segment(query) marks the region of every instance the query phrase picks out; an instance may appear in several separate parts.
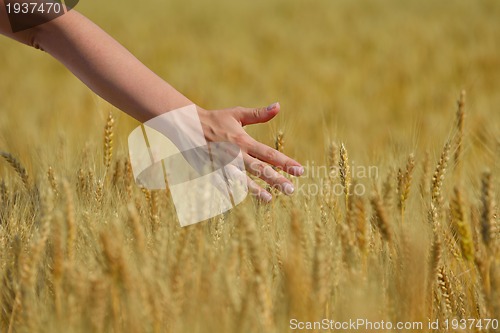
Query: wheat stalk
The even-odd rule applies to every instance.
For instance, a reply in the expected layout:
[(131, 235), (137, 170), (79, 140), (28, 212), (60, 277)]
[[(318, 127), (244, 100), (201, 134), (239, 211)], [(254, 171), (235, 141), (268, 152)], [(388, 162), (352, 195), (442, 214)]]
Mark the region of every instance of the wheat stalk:
[(335, 142), (331, 141), (328, 147), (327, 156), (327, 164), (329, 172), (329, 177), (332, 178), (336, 173), (337, 168), (338, 170), (339, 162), (338, 156), (339, 149), (338, 145)]
[(131, 199), (133, 195), (133, 188), (132, 184), (134, 183), (134, 178), (131, 163), (128, 157), (125, 161), (125, 186), (128, 199)]
[(7, 205), (7, 202), (9, 198), (9, 191), (7, 186), (3, 180), (1, 181), (0, 182), (0, 203), (5, 206)]
[(114, 125), (115, 121), (112, 113), (110, 112), (108, 116), (104, 130), (104, 165), (106, 169), (107, 170), (108, 170), (111, 164), (112, 159), (113, 155), (113, 145), (114, 129)]
[(432, 178), (431, 191), (431, 201), (434, 206), (437, 210), (438, 215), (439, 215), (442, 204), (443, 199), (442, 194), (442, 188), (444, 179), (446, 174), (449, 157), (450, 145), (447, 141), (444, 147)]
[[(435, 225), (433, 221), (429, 222), (434, 225), (433, 232), (433, 238), (431, 246), (429, 266), (429, 281), (433, 282), (438, 273), (438, 269), (441, 263), (442, 259), (442, 243), (439, 236), (439, 225)], [(433, 220), (437, 217), (434, 211), (429, 212), (429, 219)]]
[(75, 208), (73, 194), (71, 191), (69, 184), (66, 180), (63, 180), (63, 188), (65, 197), (66, 211), (66, 222), (67, 234), (66, 245), (68, 261), (72, 263), (74, 258), (75, 252), (75, 242), (77, 235), (77, 231), (75, 219)]
[(474, 258), (474, 246), (470, 229), (470, 225), (464, 220), (466, 215), (464, 211), (465, 205), (463, 201), (461, 192), (459, 188), (455, 186), (454, 190), (454, 194), (452, 200), (450, 204), (451, 208), (452, 221), (453, 229), (455, 230), (454, 235), (457, 241), (460, 245), (461, 251), (464, 258), (469, 261), (472, 262)]
[(86, 179), (84, 171), (80, 168), (77, 174), (77, 188), (78, 194), (83, 195), (88, 190), (87, 187)]
[(386, 211), (379, 194), (375, 191), (372, 195), (370, 202), (372, 206), (373, 211), (372, 220), (382, 236), (386, 241), (391, 242), (393, 237), (392, 232), (391, 226), (390, 226)]
[(0, 156), (2, 156), (11, 166), (17, 173), (21, 179), (26, 189), (28, 190), (31, 189), (29, 176), (26, 170), (22, 165), (12, 154), (5, 152), (0, 151)]
[(127, 206), (129, 217), (128, 221), (133, 233), (136, 247), (139, 254), (143, 254), (145, 250), (145, 237), (143, 228), (140, 222), (140, 217), (135, 206), (130, 202)]
[(494, 197), (493, 190), (492, 177), (490, 172), (483, 172), (481, 180), (482, 187), (481, 196), (482, 207), (481, 214), (481, 233), (483, 241), (487, 248), (491, 251), (493, 251), (493, 232), (492, 228), (494, 224)]
[(50, 185), (56, 196), (59, 196), (59, 191), (57, 182), (53, 168), (49, 166), (49, 168), (47, 172), (48, 182), (49, 180)]
[(56, 313), (60, 318), (62, 311), (62, 292), (61, 287), (63, 275), (64, 267), (64, 253), (62, 237), (62, 233), (59, 213), (54, 220), (51, 227), (52, 233), (52, 247), (52, 272), (54, 284), (54, 300)]
[(397, 178), (394, 168), (390, 168), (382, 185), (382, 198), (388, 209), (391, 210), (393, 207), (394, 195), (395, 191), (397, 195), (397, 188), (395, 188), (394, 179)]
[(284, 152), (284, 142), (285, 144), (284, 137), (284, 132), (281, 130), (279, 130), (276, 136), (275, 141), (275, 149), (280, 152)]
[[(320, 306), (322, 307), (326, 304), (328, 293), (327, 294), (328, 284), (328, 277), (327, 266), (324, 264), (326, 259), (326, 250), (325, 252), (326, 240), (325, 233), (323, 229), (323, 223), (321, 219), (317, 219), (314, 224), (315, 252), (313, 263), (313, 280), (315, 284), (316, 297)], [(322, 204), (319, 210), (324, 211), (324, 207)]]
[(422, 173), (419, 188), (420, 186), (420, 193), (422, 198), (426, 198), (429, 194), (430, 184), (429, 180), (431, 179), (430, 154), (427, 150), (426, 152), (421, 165), (422, 165)]
[(38, 239), (31, 244), (28, 251), (22, 254), (19, 260), (20, 270), (19, 276), (20, 288), (17, 293), (14, 302), (14, 307), (11, 314), (9, 325), (8, 332), (12, 332), (14, 325), (18, 309), (21, 309), (27, 323), (28, 328), (31, 332), (35, 330), (36, 324), (33, 320), (28, 319), (32, 314), (30, 298), (35, 293), (36, 279), (40, 263), (43, 258), (43, 255), (50, 232), (50, 221), (52, 218), (52, 211), (45, 209), (49, 211), (44, 211), (39, 231)]
[(356, 228), (356, 239), (358, 247), (361, 253), (365, 254), (367, 250), (367, 242), (368, 234), (366, 216), (365, 208), (365, 204), (361, 196), (353, 196), (352, 203), (353, 207), (352, 212), (352, 220)]
[(149, 200), (150, 206), (150, 220), (153, 232), (156, 232), (159, 226), (160, 221), (159, 214), (158, 199), (159, 201), (159, 191), (155, 190), (151, 190), (153, 191), (150, 191), (150, 202)]
[(465, 103), (466, 93), (463, 89), (457, 102), (456, 123), (457, 132), (456, 141), (456, 147), (454, 155), (455, 165), (456, 168), (459, 168), (459, 165), (462, 159), (463, 149), (464, 128), (465, 112)]
[(120, 159), (115, 162), (114, 172), (113, 173), (112, 182), (113, 186), (118, 187), (119, 183), (120, 185), (123, 179), (123, 167), (124, 167), (122, 158)]
[(340, 172), (340, 177), (341, 183), (344, 188), (345, 198), (345, 206), (347, 209), (349, 200), (351, 181), (351, 172), (349, 162), (348, 154), (346, 149), (344, 143), (342, 143), (340, 149), (340, 158), (339, 162)]
[(262, 319), (264, 325), (267, 329), (271, 329), (274, 321), (272, 316), (273, 312), (272, 302), (270, 296), (270, 291), (266, 282), (267, 262), (261, 255), (259, 238), (254, 224), (241, 215), (240, 220), (245, 233), (245, 242), (248, 247), (250, 256), (253, 266), (255, 292), (257, 296)]
[(103, 202), (104, 192), (104, 185), (102, 181), (98, 181), (97, 184), (95, 191), (95, 200), (97, 204), (99, 207), (101, 206)]
[(438, 278), (438, 285), (445, 302), (446, 308), (449, 314), (451, 315), (452, 314), (455, 307), (454, 292), (451, 286), (451, 284), (448, 276), (444, 267), (442, 265), (438, 270), (437, 276)]
[(406, 205), (406, 202), (408, 198), (410, 190), (412, 180), (412, 176), (415, 165), (414, 155), (410, 154), (407, 161), (406, 168), (403, 174), (400, 168), (398, 175), (398, 189), (399, 197), (398, 206), (400, 210), (401, 217), (401, 221), (404, 222), (404, 213)]

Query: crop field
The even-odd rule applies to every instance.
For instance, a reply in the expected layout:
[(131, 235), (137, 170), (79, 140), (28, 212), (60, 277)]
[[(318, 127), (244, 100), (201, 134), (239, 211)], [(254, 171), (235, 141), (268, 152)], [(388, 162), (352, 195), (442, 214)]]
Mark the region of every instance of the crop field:
[[(247, 127), (248, 134), (303, 163), (305, 175), (292, 178), (297, 191), (290, 198), (273, 190), (274, 200), (265, 205), (249, 197), (230, 212), (186, 228), (180, 228), (169, 191), (149, 191), (136, 186), (128, 157), (127, 136), (139, 123), (100, 99), (51, 56), (0, 37), (0, 332), (208, 332), (500, 332), (500, 2), (496, 0), (401, 1), (397, 0), (277, 0), (231, 1), (227, 0), (125, 1), (83, 1), (75, 8), (105, 29), (149, 67), (204, 109), (216, 109), (239, 105), (253, 107), (280, 101), (281, 113), (269, 123)], [(354, 328), (337, 326), (351, 321), (361, 324)]]

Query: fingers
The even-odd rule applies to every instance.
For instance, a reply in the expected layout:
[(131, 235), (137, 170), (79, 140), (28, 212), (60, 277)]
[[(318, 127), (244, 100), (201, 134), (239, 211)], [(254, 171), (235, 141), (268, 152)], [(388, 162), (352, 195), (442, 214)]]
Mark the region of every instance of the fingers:
[[(227, 175), (222, 183), (226, 186), (222, 186), (225, 190), (229, 190), (232, 197), (238, 203), (244, 200), (246, 196), (247, 191), (241, 191), (242, 188), (234, 182), (242, 183), (246, 182), (248, 191), (251, 195), (257, 198), (261, 201), (265, 203), (269, 203), (272, 199), (272, 195), (261, 187), (253, 180), (241, 170), (233, 165), (229, 165), (224, 168), (227, 172)], [(228, 177), (230, 182), (232, 182), (232, 186), (227, 186)]]
[[(293, 183), (271, 167), (271, 165), (292, 175), (299, 176), (304, 173), (304, 168), (296, 161), (290, 158), (284, 154), (257, 141), (243, 132), (238, 139), (238, 146), (245, 152), (244, 157), (245, 164), (247, 171), (263, 180), (284, 193), (290, 196), (294, 191)], [(236, 108), (236, 118), (241, 122), (242, 126), (253, 124), (266, 122), (270, 120), (278, 114), (280, 110), (280, 103), (274, 103), (267, 107), (263, 108)], [(270, 201), (270, 194), (266, 191), (262, 190), (255, 182), (249, 180), (248, 184), (250, 192), (257, 193), (262, 200), (266, 202)]]
[(267, 164), (245, 153), (244, 160), (247, 171), (253, 175), (260, 178), (273, 187), (278, 189), (285, 194), (290, 195), (294, 193), (294, 187), (291, 181), (286, 178)]
[(269, 203), (272, 199), (272, 195), (261, 187), (254, 181), (249, 177), (247, 175), (247, 182), (249, 193), (258, 198), (262, 201), (266, 203)]
[(266, 122), (270, 120), (277, 115), (280, 109), (279, 103), (274, 103), (267, 107), (261, 108), (237, 108), (237, 116), (239, 120), (242, 124), (244, 126), (258, 123), (262, 123)]
[(304, 169), (301, 164), (282, 153), (268, 146), (257, 141), (252, 138), (252, 142), (247, 149), (247, 153), (252, 156), (260, 160), (270, 164), (292, 175), (296, 176), (300, 176), (304, 173)]
[[(270, 164), (294, 176), (299, 176), (303, 174), (304, 168), (296, 161), (290, 158), (284, 154), (261, 143), (248, 136), (245, 135), (245, 140), (243, 145), (240, 144), (240, 147), (253, 157)], [(275, 103), (263, 108), (237, 108), (237, 117), (243, 126), (258, 123), (266, 122), (273, 118), (280, 111), (280, 107), (279, 103)]]

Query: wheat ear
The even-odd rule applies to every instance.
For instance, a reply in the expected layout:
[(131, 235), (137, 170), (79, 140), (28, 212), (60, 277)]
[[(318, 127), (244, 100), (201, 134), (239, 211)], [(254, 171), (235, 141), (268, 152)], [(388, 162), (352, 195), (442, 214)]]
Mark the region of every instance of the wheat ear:
[(450, 204), (451, 206), (452, 226), (454, 230), (454, 235), (456, 239), (460, 245), (462, 256), (468, 261), (472, 262), (474, 258), (474, 246), (471, 233), (470, 226), (465, 220), (465, 215), (464, 211), (465, 205), (463, 201), (461, 192), (459, 188), (455, 187), (453, 196)]
[(484, 243), (488, 249), (493, 250), (492, 245), (493, 247), (493, 234), (492, 229), (494, 222), (494, 207), (495, 207), (492, 181), (492, 177), (490, 172), (484, 172), (482, 176), (482, 183), (481, 200), (482, 204), (481, 217), (481, 230), (482, 238)]
[(341, 183), (344, 188), (346, 210), (348, 206), (351, 182), (351, 170), (350, 170), (348, 154), (346, 149), (344, 143), (342, 143), (340, 149), (340, 158), (339, 162), (340, 172), (340, 177)]
[(111, 112), (110, 112), (108, 116), (104, 131), (104, 166), (106, 167), (106, 171), (110, 167), (112, 159), (113, 153), (113, 145), (114, 129), (114, 125), (115, 121), (113, 116)]
[(387, 215), (386, 211), (381, 198), (378, 192), (374, 192), (371, 197), (370, 202), (372, 206), (373, 212), (372, 221), (375, 221), (374, 225), (378, 228), (382, 236), (386, 241), (391, 242), (392, 240), (392, 232)]
[(450, 145), (447, 141), (444, 147), (439, 161), (437, 165), (432, 179), (431, 190), (431, 195), (432, 203), (437, 210), (438, 214), (439, 214), (443, 199), (442, 196), (442, 187), (444, 179), (446, 174), (449, 157)]
[(465, 103), (466, 93), (463, 89), (457, 102), (456, 123), (457, 130), (456, 143), (456, 149), (454, 154), (455, 166), (457, 168), (459, 168), (459, 163), (461, 162), (463, 150), (464, 127), (465, 113)]
[(332, 141), (329, 145), (328, 147), (327, 158), (327, 164), (330, 178), (331, 177), (333, 177), (339, 165), (338, 156), (339, 147), (336, 143)]
[(59, 196), (59, 191), (57, 182), (53, 168), (49, 166), (47, 173), (48, 180), (53, 191), (56, 196)]
[(12, 154), (5, 152), (0, 151), (0, 156), (2, 156), (11, 166), (17, 173), (21, 179), (25, 187), (29, 190), (30, 188), (30, 181), (29, 176), (26, 170), (22, 165)]
[(276, 136), (275, 141), (275, 149), (279, 151), (279, 152), (283, 152), (284, 150), (284, 143), (285, 145), (284, 136), (284, 132), (281, 130), (279, 130)]
[(399, 198), (398, 205), (400, 210), (401, 216), (401, 221), (404, 222), (404, 213), (406, 204), (409, 194), (413, 175), (413, 171), (415, 166), (415, 162), (414, 155), (410, 154), (407, 161), (406, 168), (404, 173), (400, 170), (398, 174), (398, 188)]

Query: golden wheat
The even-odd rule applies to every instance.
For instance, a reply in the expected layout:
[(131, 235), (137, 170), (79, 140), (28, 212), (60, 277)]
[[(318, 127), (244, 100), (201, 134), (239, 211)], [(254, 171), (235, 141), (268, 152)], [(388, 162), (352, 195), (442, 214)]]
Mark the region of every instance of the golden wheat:
[[(234, 102), (257, 103), (267, 96), (278, 95), (284, 109), (273, 122), (285, 121), (287, 131), (268, 136), (273, 124), (244, 128), (254, 137), (309, 166), (303, 178), (292, 178), (297, 189), (292, 197), (282, 195), (270, 205), (256, 204), (250, 198), (219, 217), (181, 229), (170, 192), (141, 189), (136, 184), (126, 147), (127, 135), (138, 124), (124, 115), (109, 114), (78, 81), (54, 68), (52, 61), (1, 39), (2, 77), (0, 81), (0, 151), (0, 186), (0, 332), (249, 332), (290, 333), (290, 320), (315, 321), (324, 318), (345, 321), (360, 318), (386, 322), (450, 320), (500, 318), (500, 282), (498, 209), (499, 175), (498, 106), (500, 35), (496, 28), (500, 6), (497, 0), (453, 1), (446, 6), (416, 1), (355, 2), (318, 0), (314, 5), (284, 0), (233, 3), (225, 0), (198, 3), (195, 11), (189, 2), (156, 3), (146, 23), (133, 2), (121, 2), (119, 16), (109, 3), (88, 2), (85, 11), (95, 21), (105, 23), (107, 29), (193, 100), (207, 106)], [(455, 109), (449, 96), (457, 84), (468, 87), (467, 104), (462, 92)], [(146, 34), (153, 41), (174, 30), (166, 43), (140, 43)], [(362, 167), (375, 166), (380, 174), (365, 177), (359, 173)], [(327, 41), (324, 31), (340, 31), (349, 25), (352, 34), (332, 34)], [(123, 34), (122, 13), (127, 14), (127, 34)], [(448, 20), (443, 17), (467, 17), (467, 25), (461, 20)], [(166, 29), (158, 29), (154, 22), (166, 22)], [(29, 67), (29, 80), (19, 81)], [(145, 2), (141, 7), (145, 13), (152, 7)], [(401, 34), (387, 34), (398, 26)], [(376, 81), (368, 79), (376, 68)], [(200, 54), (206, 61), (195, 61)]]
[(105, 168), (108, 170), (111, 164), (113, 153), (113, 145), (114, 129), (114, 125), (115, 121), (112, 113), (109, 113), (104, 131), (104, 157), (103, 159)]

